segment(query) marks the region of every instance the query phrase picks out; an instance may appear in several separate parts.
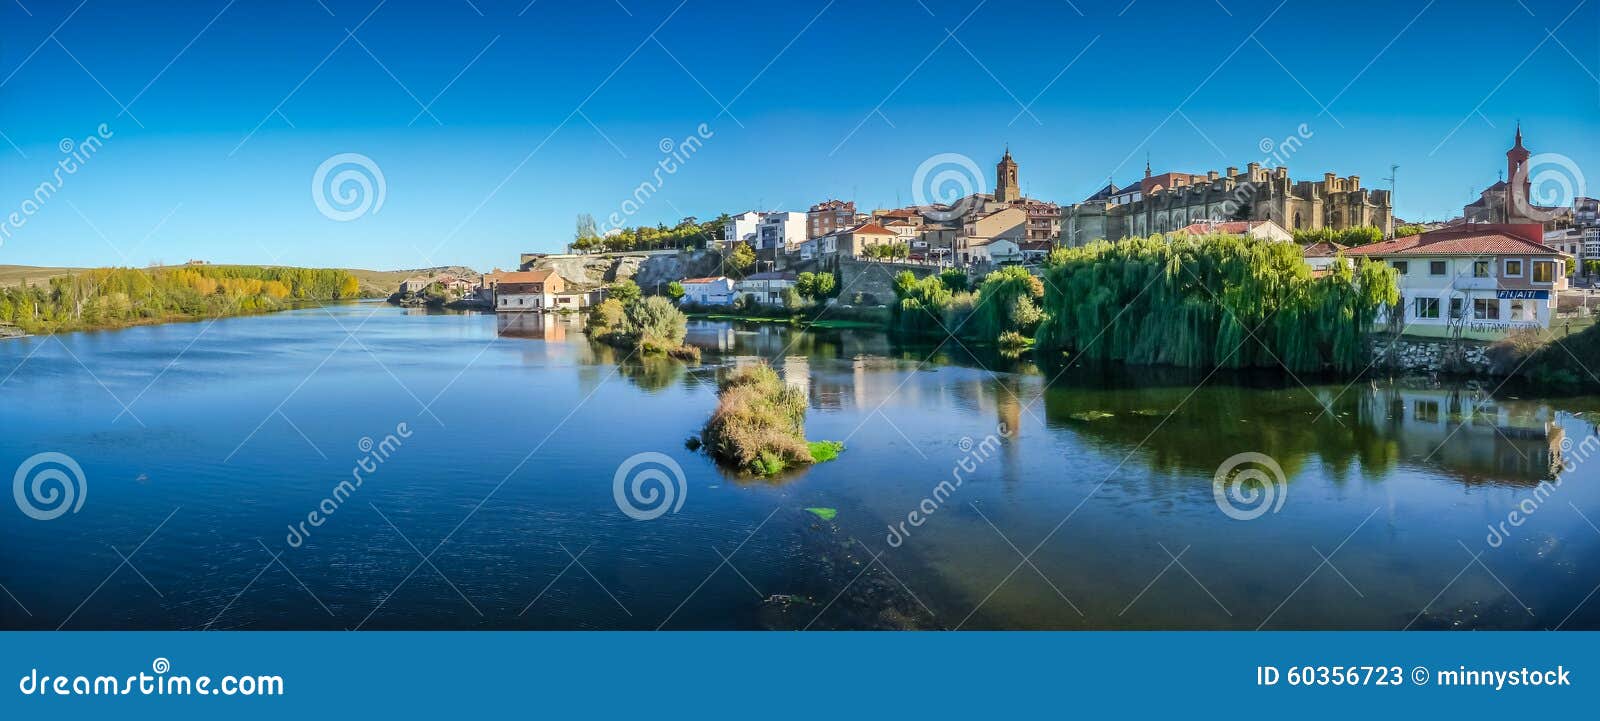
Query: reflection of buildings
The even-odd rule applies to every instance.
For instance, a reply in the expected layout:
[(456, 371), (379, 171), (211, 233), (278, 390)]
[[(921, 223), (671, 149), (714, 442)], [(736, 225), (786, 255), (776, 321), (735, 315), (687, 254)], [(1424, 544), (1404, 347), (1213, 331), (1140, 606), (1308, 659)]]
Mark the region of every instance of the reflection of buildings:
[(810, 370), (809, 357), (802, 355), (788, 355), (783, 358), (781, 364), (781, 371), (783, 379), (786, 385), (799, 391), (809, 399), (810, 393)]
[(572, 321), (563, 317), (538, 313), (519, 313), (515, 314), (496, 314), (497, 335), (504, 337), (521, 338), (550, 341), (565, 341), (569, 331), (579, 332)]
[(1362, 401), (1375, 424), (1387, 425), (1402, 457), (1421, 459), (1458, 473), (1468, 483), (1492, 480), (1531, 484), (1552, 478), (1561, 463), (1560, 442), (1564, 434), (1548, 406), (1528, 404), (1501, 404), (1481, 393), (1466, 389), (1440, 390), (1387, 387), (1370, 391)]

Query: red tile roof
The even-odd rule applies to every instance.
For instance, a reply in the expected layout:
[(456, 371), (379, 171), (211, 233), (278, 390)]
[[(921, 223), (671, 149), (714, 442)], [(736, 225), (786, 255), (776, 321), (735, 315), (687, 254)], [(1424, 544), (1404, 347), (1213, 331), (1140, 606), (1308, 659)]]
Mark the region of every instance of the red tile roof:
[(718, 276), (714, 277), (687, 278), (679, 282), (682, 284), (704, 284), (713, 283), (722, 280), (728, 280), (728, 278), (724, 276)]
[(1399, 255), (1420, 256), (1443, 255), (1560, 255), (1557, 251), (1529, 238), (1527, 233), (1536, 231), (1542, 234), (1542, 228), (1536, 224), (1529, 226), (1498, 224), (1468, 224), (1348, 249), (1345, 253), (1352, 256), (1388, 256)]
[(1232, 235), (1240, 235), (1245, 234), (1252, 229), (1264, 225), (1269, 221), (1239, 221), (1213, 222), (1194, 223), (1180, 229), (1180, 232), (1187, 232), (1191, 235), (1223, 234)]
[(499, 274), (493, 279), (499, 283), (530, 283), (547, 282), (552, 276), (559, 277), (553, 270), (544, 270), (504, 272)]
[(1326, 241), (1305, 244), (1302, 248), (1303, 256), (1308, 258), (1319, 257), (1332, 257), (1341, 252), (1349, 251), (1349, 247), (1338, 243)]
[(858, 234), (897, 235), (893, 232), (878, 224), (869, 222), (852, 228), (846, 232)]

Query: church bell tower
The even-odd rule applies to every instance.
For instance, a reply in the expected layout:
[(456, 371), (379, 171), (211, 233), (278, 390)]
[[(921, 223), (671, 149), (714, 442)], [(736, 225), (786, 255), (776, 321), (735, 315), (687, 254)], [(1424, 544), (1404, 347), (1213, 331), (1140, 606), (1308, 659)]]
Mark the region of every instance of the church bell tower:
[(997, 202), (1013, 202), (1021, 198), (1018, 177), (1018, 165), (1012, 158), (1007, 147), (1003, 156), (996, 168), (996, 181), (994, 197)]

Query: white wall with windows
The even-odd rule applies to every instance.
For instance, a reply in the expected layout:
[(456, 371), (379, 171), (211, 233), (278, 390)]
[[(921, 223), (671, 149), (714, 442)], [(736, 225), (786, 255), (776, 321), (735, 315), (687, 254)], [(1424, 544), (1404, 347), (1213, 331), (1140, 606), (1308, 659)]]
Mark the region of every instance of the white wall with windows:
[[(1451, 320), (1460, 320), (1466, 337), (1495, 338), (1517, 328), (1548, 328), (1554, 313), (1556, 291), (1565, 285), (1563, 259), (1532, 256), (1481, 256), (1477, 257), (1428, 257), (1390, 258), (1386, 260), (1398, 273), (1401, 301), (1397, 306), (1405, 316), (1394, 319), (1402, 322), (1406, 333), (1421, 335), (1449, 335)], [(1378, 322), (1387, 325), (1391, 320), (1385, 315)]]

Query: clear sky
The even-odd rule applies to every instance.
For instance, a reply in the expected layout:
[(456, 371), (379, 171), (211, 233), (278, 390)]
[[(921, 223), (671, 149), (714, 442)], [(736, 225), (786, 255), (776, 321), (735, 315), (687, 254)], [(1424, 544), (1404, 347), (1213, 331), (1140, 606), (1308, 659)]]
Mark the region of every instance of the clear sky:
[[(704, 123), (711, 137), (629, 220), (649, 224), (755, 208), (799, 210), (828, 197), (854, 199), (866, 207), (911, 203), (917, 165), (940, 152), (971, 156), (992, 186), (993, 165), (1008, 142), (1029, 196), (1076, 203), (1107, 181), (1136, 180), (1148, 155), (1156, 171), (1206, 172), (1263, 160), (1263, 139), (1283, 140), (1304, 123), (1311, 135), (1286, 163), (1297, 180), (1356, 173), (1368, 187), (1386, 187), (1391, 164), (1399, 164), (1396, 213), (1406, 219), (1446, 219), (1497, 177), (1518, 119), (1534, 153), (1560, 153), (1586, 176), (1590, 196), (1600, 188), (1600, 0), (1396, 0), (1392, 2), (1162, 1), (797, 0), (779, 3), (706, 0), (428, 0), (193, 0), (182, 2), (0, 0), (0, 222), (57, 172), (63, 138), (79, 144), (105, 123), (111, 137), (17, 227), (0, 228), (0, 264), (133, 265), (187, 260), (394, 269), (461, 263), (483, 270), (514, 265), (519, 251), (557, 250), (571, 239), (576, 213), (607, 217), (657, 170), (662, 138), (684, 139)], [(320, 211), (311, 183), (323, 161), (344, 152), (368, 156), (383, 175), (382, 205), (343, 223)]]

